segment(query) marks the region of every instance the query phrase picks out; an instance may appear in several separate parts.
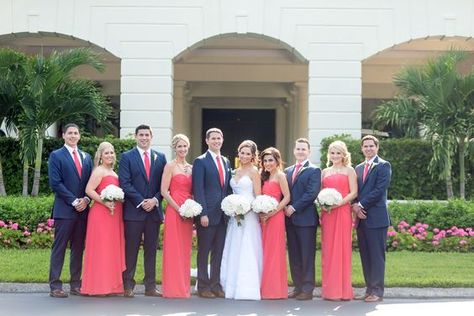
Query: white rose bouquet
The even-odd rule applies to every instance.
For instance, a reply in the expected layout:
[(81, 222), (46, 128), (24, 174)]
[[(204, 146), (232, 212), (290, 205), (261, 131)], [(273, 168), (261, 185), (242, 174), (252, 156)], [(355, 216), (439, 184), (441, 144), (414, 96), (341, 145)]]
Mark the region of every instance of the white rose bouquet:
[(245, 214), (250, 211), (251, 207), (250, 201), (244, 197), (240, 195), (235, 194), (231, 194), (223, 199), (221, 203), (221, 207), (225, 214), (236, 218), (238, 226), (241, 226), (241, 222), (244, 218)]
[(318, 195), (317, 199), (315, 201), (316, 204), (321, 205), (319, 206), (329, 214), (333, 206), (341, 202), (343, 198), (342, 197), (342, 196), (336, 189), (332, 188), (324, 188), (326, 189), (322, 189)]
[[(116, 185), (110, 184), (101, 191), (100, 196), (101, 200), (105, 202), (123, 202), (124, 198), (124, 193), (122, 189)], [(111, 211), (111, 215), (114, 215), (114, 211), (112, 209)]]
[(202, 213), (202, 206), (198, 203), (195, 201), (191, 199), (187, 199), (180, 207), (178, 211), (181, 216), (185, 218), (192, 218)]
[(270, 196), (266, 195), (259, 195), (253, 200), (252, 205), (252, 210), (256, 213), (262, 213), (267, 214), (271, 211), (276, 209), (278, 205), (278, 201), (274, 198)]

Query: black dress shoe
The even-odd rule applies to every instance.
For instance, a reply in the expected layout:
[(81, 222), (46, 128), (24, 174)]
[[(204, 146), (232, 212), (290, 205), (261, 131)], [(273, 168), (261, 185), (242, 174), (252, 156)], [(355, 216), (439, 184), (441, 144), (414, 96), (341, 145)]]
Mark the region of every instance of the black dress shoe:
[(212, 291), (212, 292), (216, 297), (221, 298), (225, 298), (225, 294), (223, 290), (215, 290), (217, 291)]
[(80, 291), (80, 288), (71, 288), (70, 291), (70, 295), (80, 296), (82, 295)]
[(295, 290), (288, 293), (288, 298), (292, 299), (299, 295), (301, 292), (299, 292)]
[(205, 291), (199, 291), (198, 294), (199, 297), (204, 298), (212, 299), (216, 297), (214, 293), (208, 290), (203, 290)]
[(51, 290), (49, 294), (51, 297), (58, 298), (67, 298), (68, 296), (68, 294), (61, 289), (54, 289), (56, 290)]
[(135, 296), (133, 290), (131, 289), (125, 289), (124, 292), (124, 297), (129, 298), (133, 298)]
[(144, 294), (145, 296), (162, 297), (162, 293), (156, 289), (152, 289), (150, 290), (146, 290)]
[(312, 300), (313, 298), (313, 297), (312, 293), (306, 293), (302, 292), (298, 294), (295, 298), (297, 300)]

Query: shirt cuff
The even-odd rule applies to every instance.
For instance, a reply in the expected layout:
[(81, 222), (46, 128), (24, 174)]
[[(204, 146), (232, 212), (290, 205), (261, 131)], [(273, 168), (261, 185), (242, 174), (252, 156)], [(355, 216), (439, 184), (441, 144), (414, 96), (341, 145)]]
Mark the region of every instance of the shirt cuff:
[(359, 202), (358, 201), (358, 206), (363, 209), (365, 210), (364, 206)]

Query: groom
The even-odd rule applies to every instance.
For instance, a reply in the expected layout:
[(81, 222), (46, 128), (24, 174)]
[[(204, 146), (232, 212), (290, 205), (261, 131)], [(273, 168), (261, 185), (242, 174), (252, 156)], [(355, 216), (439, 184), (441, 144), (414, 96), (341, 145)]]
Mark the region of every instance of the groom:
[[(194, 199), (201, 205), (203, 209), (200, 217), (197, 222), (198, 251), (197, 256), (198, 281), (197, 286), (199, 296), (205, 298), (225, 297), (220, 281), (220, 270), (221, 262), (225, 240), (226, 228), (226, 219), (221, 207), (221, 202), (227, 194), (231, 174), (229, 160), (221, 156), (220, 151), (224, 140), (222, 131), (217, 128), (211, 128), (206, 133), (206, 137), (205, 141), (208, 146), (208, 151), (194, 160), (193, 165), (192, 183)], [(209, 253), (211, 257), (211, 268), (209, 277), (208, 270)]]
[(356, 215), (358, 219), (356, 223), (358, 244), (366, 287), (366, 293), (359, 297), (355, 297), (355, 299), (360, 299), (366, 302), (373, 302), (382, 301), (384, 292), (385, 252), (386, 247), (387, 231), (390, 221), (387, 206), (387, 190), (390, 184), (391, 178), (391, 166), (389, 162), (382, 159), (378, 156), (379, 142), (377, 138), (371, 135), (367, 135), (362, 138), (361, 143), (361, 150), (365, 157), (365, 162), (359, 164), (356, 168), (358, 187), (358, 194), (357, 201), (352, 206), (353, 211)]
[(125, 238), (126, 269), (123, 273), (124, 296), (131, 298), (135, 296), (133, 291), (135, 284), (134, 276), (136, 270), (137, 258), (143, 235), (144, 253), (144, 274), (145, 296), (162, 296), (156, 288), (156, 257), (157, 243), (160, 225), (163, 220), (161, 205), (162, 197), (160, 191), (161, 179), (166, 160), (163, 154), (151, 149), (152, 133), (151, 127), (147, 125), (139, 125), (135, 130), (136, 147), (122, 154), (119, 166), (119, 177), (120, 185), (125, 194), (125, 201), (123, 207), (123, 211)]
[(304, 138), (300, 138), (295, 141), (294, 153), (296, 164), (287, 168), (285, 171), (291, 194), (291, 201), (285, 210), (286, 218), (285, 223), (287, 235), (288, 249), (290, 268), (291, 274), (295, 289), (287, 297), (299, 300), (311, 300), (313, 296), (313, 292), (315, 285), (315, 264), (316, 238), (317, 226), (319, 222), (317, 211), (315, 209), (314, 202), (320, 190), (321, 182), (321, 173), (320, 169), (314, 166), (309, 162), (310, 148), (310, 144), (308, 140)]

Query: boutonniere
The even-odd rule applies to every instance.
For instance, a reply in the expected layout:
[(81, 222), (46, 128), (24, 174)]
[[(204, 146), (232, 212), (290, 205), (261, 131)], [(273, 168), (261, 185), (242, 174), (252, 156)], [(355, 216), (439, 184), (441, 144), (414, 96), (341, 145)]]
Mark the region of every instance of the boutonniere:
[(369, 171), (375, 168), (379, 163), (377, 162), (373, 162), (370, 167), (369, 170)]
[(231, 169), (231, 178), (234, 178), (235, 180), (236, 174), (236, 169)]
[(82, 157), (82, 158), (84, 161), (86, 157), (84, 152), (80, 151), (80, 153)]
[(304, 166), (303, 168), (302, 166), (298, 172), (298, 175), (302, 173), (303, 172), (308, 169), (308, 166)]
[(157, 155), (155, 152), (153, 155), (153, 161), (156, 161), (157, 157)]

